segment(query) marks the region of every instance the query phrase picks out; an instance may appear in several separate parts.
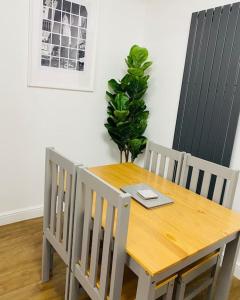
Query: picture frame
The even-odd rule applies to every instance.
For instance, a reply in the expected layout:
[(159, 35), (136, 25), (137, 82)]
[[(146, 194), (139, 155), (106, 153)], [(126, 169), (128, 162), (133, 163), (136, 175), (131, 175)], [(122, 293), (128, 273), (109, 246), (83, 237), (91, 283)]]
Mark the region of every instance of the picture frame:
[(98, 8), (99, 3), (98, 0), (30, 0), (29, 37), (28, 81), (28, 87), (38, 87), (60, 89), (85, 91), (92, 92), (94, 88), (97, 30)]

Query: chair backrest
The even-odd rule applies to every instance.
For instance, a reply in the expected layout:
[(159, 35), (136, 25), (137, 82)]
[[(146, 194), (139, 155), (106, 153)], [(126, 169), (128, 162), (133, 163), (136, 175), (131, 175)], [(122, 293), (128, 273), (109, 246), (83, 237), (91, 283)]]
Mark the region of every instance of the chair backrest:
[(149, 141), (147, 145), (146, 151), (145, 155), (144, 168), (156, 174), (166, 178), (169, 180), (178, 184), (179, 183), (184, 153), (178, 151), (173, 149), (167, 148)]
[(186, 154), (184, 158), (182, 170), (181, 175), (180, 185), (189, 188), (192, 192), (197, 192), (203, 196), (212, 200), (228, 208), (232, 208), (232, 204), (234, 199), (235, 192), (239, 175), (239, 171), (236, 171), (231, 169), (208, 161), (195, 157), (190, 154)]
[(77, 183), (75, 215), (73, 239), (73, 258), (72, 258), (74, 274), (91, 299), (95, 300), (104, 299), (108, 296), (110, 300), (118, 300), (121, 296), (122, 283), (126, 256), (125, 248), (127, 236), (130, 206), (130, 195), (122, 193), (105, 182), (87, 170), (82, 168), (77, 168)]
[(71, 252), (72, 233), (73, 223), (73, 218), (76, 177), (76, 165), (72, 162), (57, 152), (52, 148), (46, 148), (45, 175), (44, 216), (44, 232), (49, 240), (53, 245), (55, 249), (62, 258), (65, 263), (69, 263)]

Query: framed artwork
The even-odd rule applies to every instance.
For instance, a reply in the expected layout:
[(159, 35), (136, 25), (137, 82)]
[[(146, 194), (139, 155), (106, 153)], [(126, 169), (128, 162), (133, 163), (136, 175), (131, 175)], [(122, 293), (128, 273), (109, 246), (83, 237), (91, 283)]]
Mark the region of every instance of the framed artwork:
[(30, 0), (30, 23), (29, 48), (28, 85), (34, 87), (41, 87), (63, 89), (89, 91), (93, 91), (96, 43), (96, 35), (98, 8), (98, 0)]

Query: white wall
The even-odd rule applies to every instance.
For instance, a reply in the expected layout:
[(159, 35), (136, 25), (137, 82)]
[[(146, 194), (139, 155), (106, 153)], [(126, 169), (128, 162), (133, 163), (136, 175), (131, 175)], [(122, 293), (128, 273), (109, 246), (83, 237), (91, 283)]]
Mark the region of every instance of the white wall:
[[(149, 137), (155, 141), (166, 146), (172, 146), (177, 112), (178, 108), (183, 72), (191, 18), (193, 12), (202, 10), (231, 3), (231, 0), (203, 0), (199, 1), (185, 0), (173, 0), (169, 1), (163, 0), (148, 0), (147, 14), (145, 32), (146, 40), (146, 44), (151, 54), (151, 57), (154, 62), (151, 73), (152, 77), (152, 84), (148, 96), (151, 115), (148, 129)], [(236, 169), (240, 169), (240, 121), (239, 123), (232, 157), (231, 166)], [(240, 182), (239, 180), (234, 205), (234, 209), (240, 211)], [(240, 278), (240, 254), (239, 256), (238, 269), (237, 271)]]
[[(93, 166), (94, 165), (118, 161), (119, 157), (116, 149), (112, 143), (110, 144), (104, 125), (106, 117), (106, 107), (105, 92), (107, 80), (113, 77), (120, 78), (124, 69), (124, 60), (132, 43), (142, 44), (145, 8), (144, 3), (137, 0), (125, 0), (117, 1), (107, 0), (101, 1), (99, 23), (99, 32), (97, 52), (96, 79), (96, 88), (94, 93), (89, 93), (57, 90), (33, 88), (27, 88), (28, 33), (29, 29), (28, 19), (29, 9), (28, 0), (12, 0), (10, 8), (8, 1), (2, 1), (1, 6), (3, 13), (0, 19), (0, 28), (1, 44), (0, 51), (1, 63), (0, 70), (1, 74), (0, 81), (0, 199), (0, 223), (26, 217), (40, 213), (43, 202), (44, 154), (45, 146), (53, 146), (74, 160)], [(27, 213), (25, 209), (34, 208)], [(11, 216), (12, 211), (17, 215)]]

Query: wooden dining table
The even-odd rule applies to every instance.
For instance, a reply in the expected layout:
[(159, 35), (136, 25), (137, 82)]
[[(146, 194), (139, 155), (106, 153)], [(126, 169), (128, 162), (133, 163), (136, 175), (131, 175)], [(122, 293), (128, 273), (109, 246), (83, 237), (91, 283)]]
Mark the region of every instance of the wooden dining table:
[(213, 252), (226, 246), (223, 260), (216, 286), (215, 300), (227, 300), (231, 284), (232, 277), (235, 266), (240, 243), (240, 213), (225, 208), (197, 194), (148, 171), (132, 163), (125, 163), (123, 164), (108, 165), (89, 168), (90, 171), (108, 183), (119, 189), (125, 186), (142, 183), (147, 184), (174, 200), (173, 204), (158, 207), (151, 209), (147, 209), (132, 198), (131, 205), (126, 251), (128, 256), (127, 263), (130, 268), (135, 272), (138, 277), (138, 285), (136, 295), (136, 300), (145, 300), (150, 299), (153, 294), (156, 283), (161, 281), (177, 273), (186, 267)]

